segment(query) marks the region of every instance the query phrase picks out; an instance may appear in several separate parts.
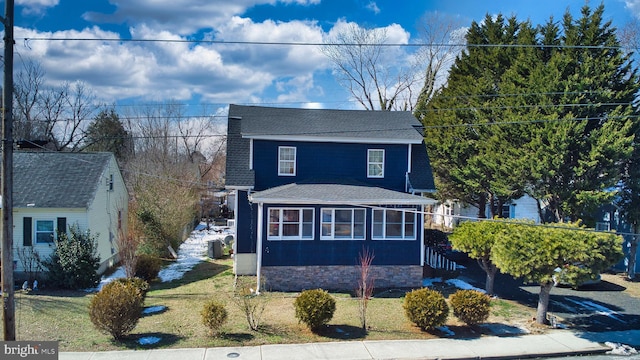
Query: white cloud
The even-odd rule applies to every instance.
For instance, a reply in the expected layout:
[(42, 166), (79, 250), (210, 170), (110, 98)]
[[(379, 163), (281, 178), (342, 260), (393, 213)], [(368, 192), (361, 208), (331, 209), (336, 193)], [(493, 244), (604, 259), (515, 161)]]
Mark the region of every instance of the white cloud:
[(15, 3), (16, 6), (22, 6), (22, 15), (32, 16), (36, 15), (37, 16), (41, 15), (48, 9), (56, 6), (59, 4), (59, 0), (16, 0)]
[(379, 14), (381, 10), (380, 9), (375, 1), (371, 1), (366, 7), (367, 9), (371, 11), (375, 14)]
[(637, 18), (640, 18), (640, 0), (625, 0), (625, 7), (630, 10), (633, 16)]

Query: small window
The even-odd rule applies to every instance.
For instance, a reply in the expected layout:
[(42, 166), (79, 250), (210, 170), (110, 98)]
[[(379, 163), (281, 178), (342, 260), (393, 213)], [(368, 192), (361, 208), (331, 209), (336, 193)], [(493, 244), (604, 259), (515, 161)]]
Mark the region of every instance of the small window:
[(380, 210), (373, 210), (373, 239), (397, 239), (412, 240), (416, 238), (416, 213), (412, 211), (387, 209), (382, 209)]
[(36, 220), (35, 235), (36, 243), (52, 243), (54, 240), (54, 220)]
[(314, 235), (314, 209), (286, 208), (269, 208), (268, 233), (267, 240), (312, 240)]
[(385, 151), (382, 149), (369, 149), (368, 152), (367, 162), (368, 166), (368, 178), (380, 178), (384, 177), (384, 161)]
[(360, 240), (365, 238), (365, 209), (334, 209), (324, 208), (322, 210), (321, 227), (321, 239), (326, 240)]
[(278, 156), (279, 160), (278, 167), (278, 176), (296, 176), (296, 147), (278, 147)]
[(596, 225), (596, 231), (610, 231), (610, 223), (608, 222), (597, 222)]

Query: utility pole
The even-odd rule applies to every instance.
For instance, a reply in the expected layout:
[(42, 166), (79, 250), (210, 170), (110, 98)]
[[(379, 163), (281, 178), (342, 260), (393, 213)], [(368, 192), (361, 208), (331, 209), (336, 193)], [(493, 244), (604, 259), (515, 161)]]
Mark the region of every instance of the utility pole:
[(15, 316), (15, 299), (13, 265), (13, 141), (12, 116), (13, 82), (14, 22), (14, 0), (5, 0), (5, 16), (1, 19), (4, 24), (5, 33), (4, 44), (4, 73), (3, 96), (2, 147), (2, 167), (1, 172), (2, 194), (2, 257), (1, 270), (3, 310), (4, 341), (16, 341)]

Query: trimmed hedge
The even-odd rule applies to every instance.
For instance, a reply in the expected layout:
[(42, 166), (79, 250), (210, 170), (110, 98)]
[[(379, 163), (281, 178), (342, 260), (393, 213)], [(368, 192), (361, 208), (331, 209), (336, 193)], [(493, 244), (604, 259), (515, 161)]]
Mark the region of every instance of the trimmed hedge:
[(407, 318), (423, 330), (430, 330), (445, 324), (449, 313), (449, 308), (444, 297), (440, 292), (426, 288), (422, 288), (407, 293), (404, 300), (403, 306)]

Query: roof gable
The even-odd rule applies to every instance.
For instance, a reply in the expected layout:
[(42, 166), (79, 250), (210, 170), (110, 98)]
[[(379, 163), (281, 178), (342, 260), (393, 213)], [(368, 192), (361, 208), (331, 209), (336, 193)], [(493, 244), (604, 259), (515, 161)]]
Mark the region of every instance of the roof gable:
[(86, 208), (91, 204), (102, 181), (102, 176), (113, 156), (111, 153), (77, 153), (55, 152), (19, 152), (14, 152), (13, 160), (14, 164), (13, 207), (20, 207), (55, 208)]

